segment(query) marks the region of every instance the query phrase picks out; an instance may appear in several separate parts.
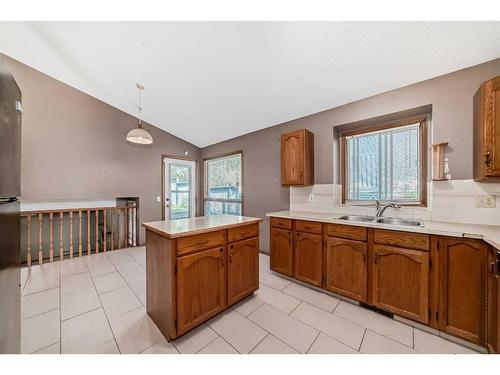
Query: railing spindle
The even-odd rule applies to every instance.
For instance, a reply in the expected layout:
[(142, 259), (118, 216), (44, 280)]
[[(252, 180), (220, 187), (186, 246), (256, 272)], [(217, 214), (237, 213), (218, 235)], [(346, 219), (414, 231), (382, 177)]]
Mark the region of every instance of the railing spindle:
[(60, 222), (60, 226), (59, 247), (59, 256), (61, 261), (64, 260), (64, 256), (63, 237), (63, 225), (64, 213), (62, 212), (60, 212), (59, 218)]
[(107, 228), (106, 224), (107, 218), (107, 211), (105, 208), (103, 211), (103, 235), (103, 251), (106, 252), (107, 250)]
[(82, 210), (79, 210), (79, 231), (78, 252), (80, 258), (82, 255)]
[(115, 211), (113, 208), (111, 211), (111, 250), (114, 250), (114, 215)]
[(97, 208), (95, 211), (95, 248), (96, 254), (99, 253), (98, 238), (98, 223), (99, 211)]
[(51, 264), (53, 261), (54, 254), (53, 247), (53, 214), (54, 213), (50, 212), (49, 217), (49, 239), (50, 243), (49, 252), (49, 258)]
[(118, 248), (121, 248), (120, 228), (121, 220), (121, 208), (118, 208), (118, 217), (117, 234), (117, 238)]
[(69, 214), (69, 234), (70, 240), (69, 238), (70, 246), (70, 259), (74, 258), (73, 257), (73, 211), (70, 211)]
[(126, 232), (125, 241), (125, 247), (128, 247), (129, 243), (129, 226), (128, 228), (129, 220), (129, 216), (128, 218), (129, 213), (128, 211), (128, 207), (126, 207), (124, 211), (125, 211), (125, 234)]
[(87, 209), (87, 254), (89, 255), (91, 254), (90, 239), (90, 211), (91, 210)]
[(32, 260), (31, 257), (32, 257), (31, 250), (31, 214), (28, 214), (27, 217), (27, 228), (28, 232), (27, 247), (27, 266), (30, 267), (31, 265)]
[(43, 264), (43, 254), (42, 249), (43, 251), (42, 238), (42, 229), (43, 213), (39, 213), (39, 243), (38, 260), (38, 264)]

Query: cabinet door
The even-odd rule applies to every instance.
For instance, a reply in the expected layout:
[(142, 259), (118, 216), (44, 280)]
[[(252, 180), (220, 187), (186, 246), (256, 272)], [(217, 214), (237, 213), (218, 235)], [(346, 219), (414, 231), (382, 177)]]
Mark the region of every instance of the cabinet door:
[(429, 253), (427, 252), (382, 245), (375, 245), (373, 249), (373, 255), (372, 292), (373, 304), (377, 307), (404, 317), (427, 324), (429, 319), (429, 312), (428, 308), (429, 300)]
[(302, 130), (291, 132), (292, 133), (283, 134), (281, 140), (281, 160), (282, 182), (283, 185), (299, 185), (303, 184), (304, 178), (304, 133)]
[(328, 237), (326, 249), (326, 289), (359, 301), (366, 302), (367, 290), (367, 244), (363, 242), (338, 238)]
[(227, 291), (228, 305), (233, 304), (258, 289), (259, 281), (259, 263), (258, 256), (259, 242), (258, 237), (243, 240), (230, 244), (228, 250)]
[(442, 237), (439, 245), (440, 257), (440, 302), (439, 321), (440, 329), (451, 334), (481, 345), (485, 343), (484, 332), (486, 313), (485, 309), (486, 299), (486, 262), (487, 252), (486, 245), (481, 241)]
[(484, 119), (484, 133), (483, 142), (485, 143), (484, 148), (484, 158), (486, 177), (500, 177), (500, 76), (485, 83), (484, 110), (485, 114)]
[(322, 286), (322, 235), (302, 232), (295, 232), (294, 267), (294, 277), (305, 282), (318, 286)]
[(489, 351), (493, 353), (499, 353), (500, 349), (500, 276), (497, 262), (496, 249), (491, 248), (489, 252), (488, 259), (489, 272), (488, 273), (488, 300), (487, 340), (487, 346)]
[(290, 276), (292, 276), (293, 271), (292, 266), (293, 255), (292, 248), (292, 238), (291, 231), (277, 228), (271, 228), (270, 233), (270, 268), (274, 271)]
[(226, 304), (225, 276), (225, 256), (223, 247), (219, 247), (212, 249), (203, 251), (177, 258), (177, 333), (179, 335), (193, 328), (225, 308)]

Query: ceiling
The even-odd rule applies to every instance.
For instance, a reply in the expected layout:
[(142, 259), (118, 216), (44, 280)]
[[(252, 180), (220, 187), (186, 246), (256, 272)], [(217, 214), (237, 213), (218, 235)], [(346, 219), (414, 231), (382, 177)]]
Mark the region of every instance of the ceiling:
[(136, 116), (137, 90), (134, 83), (141, 82), (146, 88), (143, 97), (143, 118), (148, 122), (196, 145), (202, 147), (304, 116), (500, 57), (500, 22), (0, 22), (0, 51), (34, 68), (128, 113)]

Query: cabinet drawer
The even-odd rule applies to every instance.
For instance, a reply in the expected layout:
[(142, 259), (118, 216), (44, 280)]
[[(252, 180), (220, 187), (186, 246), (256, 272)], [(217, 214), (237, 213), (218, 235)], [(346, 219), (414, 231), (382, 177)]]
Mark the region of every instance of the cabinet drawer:
[(298, 231), (313, 233), (320, 234), (322, 233), (322, 223), (316, 222), (306, 221), (300, 220), (296, 220), (295, 223), (295, 229)]
[(181, 256), (181, 255), (194, 252), (200, 250), (218, 246), (224, 244), (224, 231), (215, 231), (217, 232), (212, 232), (180, 238), (177, 241), (177, 256)]
[(420, 250), (429, 251), (430, 236), (426, 234), (405, 232), (402, 232), (390, 230), (374, 229), (374, 243), (380, 244), (396, 246), (400, 247), (416, 249)]
[(343, 238), (356, 240), (363, 241), (367, 241), (367, 228), (363, 227), (335, 224), (328, 224), (327, 228), (327, 232), (328, 236), (338, 237)]
[(292, 223), (291, 219), (287, 219), (283, 218), (272, 217), (270, 221), (271, 223), (271, 227), (273, 227), (285, 229), (291, 229), (292, 227)]
[(229, 229), (228, 232), (228, 242), (232, 242), (248, 238), (254, 237), (259, 235), (259, 224), (257, 223), (255, 224), (247, 225), (239, 227)]

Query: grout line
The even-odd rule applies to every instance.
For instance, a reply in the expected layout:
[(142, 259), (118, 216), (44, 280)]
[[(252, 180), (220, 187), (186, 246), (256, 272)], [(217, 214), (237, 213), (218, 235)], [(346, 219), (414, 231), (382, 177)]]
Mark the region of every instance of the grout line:
[(269, 332), (264, 330), (266, 333), (262, 339), (250, 350), (249, 350), (248, 354), (251, 354), (255, 348), (261, 344), (270, 334)]
[(359, 352), (361, 352), (361, 348), (365, 339), (366, 334), (368, 330), (366, 327), (363, 333), (363, 336), (358, 349), (356, 350)]
[(298, 301), (300, 301), (298, 305), (297, 303), (297, 307), (296, 305), (290, 312), (290, 313), (286, 314), (288, 315), (292, 317), (293, 317), (292, 314), (298, 307), (304, 303), (305, 303), (304, 301), (300, 300)]
[[(43, 347), (28, 354), (35, 354), (42, 350), (47, 348), (58, 343), (59, 343), (59, 349), (61, 345), (60, 344), (60, 339), (59, 342), (55, 342), (46, 346)], [(61, 354), (60, 352), (59, 354)]]
[(316, 337), (311, 344), (305, 353), (306, 354), (308, 354), (310, 350), (322, 332), (319, 330), (318, 329), (318, 333)]
[(61, 320), (61, 323), (77, 317), (79, 317), (83, 315), (97, 310), (104, 307), (100, 306), (96, 308), (94, 308), (92, 309), (78, 314), (71, 317), (67, 318), (63, 320)]
[[(207, 327), (211, 330), (216, 334), (216, 337), (207, 344), (204, 346), (199, 350), (195, 353), (193, 354), (197, 354), (206, 347), (215, 341), (220, 335), (215, 331), (214, 331), (206, 322), (199, 326), (199, 327), (203, 326), (203, 325)], [(172, 341), (172, 343), (175, 347), (175, 341)], [(178, 350), (180, 354), (183, 354), (179, 351), (181, 350)], [(186, 354), (188, 354), (187, 352)]]

